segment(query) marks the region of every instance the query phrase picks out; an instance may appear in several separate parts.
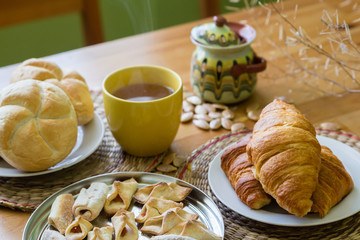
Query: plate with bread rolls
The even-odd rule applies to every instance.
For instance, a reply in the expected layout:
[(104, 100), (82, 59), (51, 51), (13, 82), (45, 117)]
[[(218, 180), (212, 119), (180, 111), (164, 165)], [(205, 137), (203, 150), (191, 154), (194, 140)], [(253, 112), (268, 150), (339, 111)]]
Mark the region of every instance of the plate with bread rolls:
[(46, 60), (33, 58), (25, 61), (12, 73), (9, 85), (0, 90), (0, 157), (0, 177), (23, 177), (40, 175), (54, 172), (73, 165), (81, 161), (94, 152), (101, 142), (104, 134), (104, 125), (99, 116), (95, 113), (90, 91), (84, 78), (75, 70), (63, 71), (57, 64)]
[(235, 142), (217, 154), (209, 166), (208, 178), (211, 189), (218, 199), (232, 210), (244, 216), (257, 221), (275, 225), (297, 227), (311, 226), (329, 223), (344, 219), (360, 211), (360, 177), (358, 173), (360, 169), (360, 153), (346, 144), (331, 138), (317, 135), (314, 126), (302, 114), (296, 107), (280, 100), (275, 100), (262, 110), (259, 121), (255, 125), (252, 132), (240, 138)]
[(97, 149), (101, 142), (104, 135), (105, 129), (104, 125), (99, 115), (96, 112), (93, 119), (85, 125), (79, 126), (77, 128), (77, 134), (76, 141), (75, 145), (69, 155), (67, 156), (61, 161), (55, 165), (48, 168), (44, 170), (32, 172), (23, 171), (12, 166), (7, 162), (0, 158), (0, 177), (26, 177), (47, 174), (58, 171), (62, 169), (70, 167), (84, 160)]

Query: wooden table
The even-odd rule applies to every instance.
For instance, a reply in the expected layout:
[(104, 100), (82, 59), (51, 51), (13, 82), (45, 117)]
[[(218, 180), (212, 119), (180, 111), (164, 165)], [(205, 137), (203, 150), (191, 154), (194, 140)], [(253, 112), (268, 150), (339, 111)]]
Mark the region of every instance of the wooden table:
[[(91, 89), (101, 89), (101, 82), (107, 74), (118, 68), (134, 65), (149, 64), (165, 66), (174, 70), (182, 77), (185, 87), (190, 91), (190, 61), (194, 46), (190, 40), (190, 32), (193, 27), (202, 23), (212, 21), (210, 19), (203, 20), (148, 33), (104, 43), (46, 57), (46, 59), (53, 61), (63, 68), (72, 68), (78, 70), (86, 79)], [(277, 96), (286, 96), (294, 100), (295, 105), (316, 125), (328, 121), (335, 122), (339, 124), (343, 130), (360, 135), (360, 110), (359, 106), (360, 94), (356, 93), (348, 94), (340, 98), (338, 97), (321, 94), (317, 91), (309, 89), (301, 83), (284, 78), (277, 81), (268, 77), (278, 75), (276, 66), (286, 65), (287, 58), (279, 51), (274, 50), (264, 36), (270, 32), (271, 28), (279, 27), (275, 21), (281, 18), (273, 12), (269, 19), (269, 9), (259, 7), (249, 11), (241, 11), (225, 15), (227, 19), (234, 21), (246, 20), (258, 30), (258, 37), (253, 47), (258, 54), (268, 60), (269, 66), (265, 74), (259, 76), (258, 86), (254, 95), (249, 99), (237, 105), (237, 114), (242, 114), (246, 106), (254, 101), (263, 106)], [(337, 8), (340, 17), (344, 17), (349, 23), (360, 17), (359, 11), (353, 11), (351, 7), (336, 0), (329, 1), (303, 0), (299, 1), (289, 0), (276, 6), (285, 8), (281, 11), (299, 25), (314, 39), (320, 39), (318, 33), (322, 25), (320, 21), (322, 10), (326, 9), (333, 14)], [(171, 148), (176, 152), (188, 154), (211, 138), (224, 134), (227, 130), (211, 131), (203, 131), (198, 129), (191, 124), (182, 124)], [(31, 214), (0, 207), (0, 239), (20, 239), (25, 225)], [(0, 68), (0, 89), (8, 84), (10, 75), (17, 65), (12, 65)], [(351, 29), (354, 42), (360, 43), (360, 27), (355, 25)], [(276, 37), (268, 37), (279, 43), (281, 38), (277, 32)], [(249, 120), (245, 123), (248, 128), (252, 127), (254, 122)], [(298, 50), (288, 48), (289, 53), (296, 55)], [(263, 24), (269, 21), (269, 25)]]

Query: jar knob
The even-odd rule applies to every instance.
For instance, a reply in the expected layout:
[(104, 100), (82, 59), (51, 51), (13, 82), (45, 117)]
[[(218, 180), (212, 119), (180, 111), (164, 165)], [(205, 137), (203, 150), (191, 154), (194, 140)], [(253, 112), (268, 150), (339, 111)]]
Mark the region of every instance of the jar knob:
[(227, 21), (223, 16), (214, 16), (213, 19), (217, 27), (223, 27), (224, 25)]

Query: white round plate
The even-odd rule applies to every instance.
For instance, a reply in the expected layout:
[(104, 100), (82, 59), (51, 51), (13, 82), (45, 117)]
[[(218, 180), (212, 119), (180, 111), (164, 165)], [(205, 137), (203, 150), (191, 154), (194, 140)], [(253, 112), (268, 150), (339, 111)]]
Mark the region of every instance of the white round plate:
[(105, 128), (103, 123), (98, 114), (96, 112), (93, 119), (87, 124), (83, 126), (78, 126), (78, 132), (77, 141), (71, 153), (63, 160), (56, 165), (47, 169), (43, 171), (35, 172), (24, 172), (15, 168), (10, 165), (4, 160), (0, 158), (0, 177), (25, 177), (41, 175), (46, 174), (60, 170), (71, 166), (85, 159), (92, 153), (97, 149), (101, 142), (104, 135)]
[(208, 178), (211, 189), (218, 199), (228, 207), (238, 213), (244, 216), (257, 221), (275, 225), (296, 227), (320, 225), (337, 221), (350, 216), (360, 211), (360, 154), (356, 150), (345, 144), (336, 140), (322, 136), (317, 136), (320, 144), (329, 147), (332, 151), (343, 163), (346, 169), (353, 179), (354, 185), (354, 189), (338, 204), (332, 208), (324, 218), (320, 218), (317, 214), (311, 213), (301, 218), (295, 216), (290, 214), (277, 205), (274, 200), (271, 204), (259, 210), (253, 210), (239, 200), (227, 177), (221, 168), (221, 156), (223, 151), (216, 155), (209, 167)]

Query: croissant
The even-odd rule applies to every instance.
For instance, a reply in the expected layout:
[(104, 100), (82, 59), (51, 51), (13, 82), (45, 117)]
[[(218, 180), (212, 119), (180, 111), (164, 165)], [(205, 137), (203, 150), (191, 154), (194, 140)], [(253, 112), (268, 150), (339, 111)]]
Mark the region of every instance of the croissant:
[(312, 195), (316, 188), (317, 184), (321, 161), (320, 154), (321, 147), (316, 138), (316, 133), (313, 125), (302, 115), (300, 111), (293, 106), (281, 100), (275, 99), (272, 103), (268, 104), (262, 111), (259, 121), (255, 124), (252, 137), (246, 148), (249, 160), (254, 166), (254, 175), (261, 183), (265, 191), (273, 197), (282, 208), (299, 217), (306, 215), (311, 209), (313, 203), (311, 199)]
[(248, 161), (248, 157), (246, 151), (246, 146), (250, 140), (251, 134), (249, 134), (242, 138), (237, 142), (225, 150), (221, 157), (221, 167), (227, 176), (235, 191), (240, 200), (244, 203), (251, 208), (255, 209), (259, 209), (271, 202), (271, 198), (266, 194), (258, 180), (254, 176), (252, 170), (252, 164)]
[(321, 151), (321, 166), (319, 174), (319, 178), (317, 187), (312, 197), (313, 203), (311, 211), (319, 213), (320, 217), (324, 217), (333, 206), (334, 206), (353, 189), (354, 184), (351, 177), (347, 172), (344, 167), (342, 163), (332, 152), (328, 147), (322, 146)]

